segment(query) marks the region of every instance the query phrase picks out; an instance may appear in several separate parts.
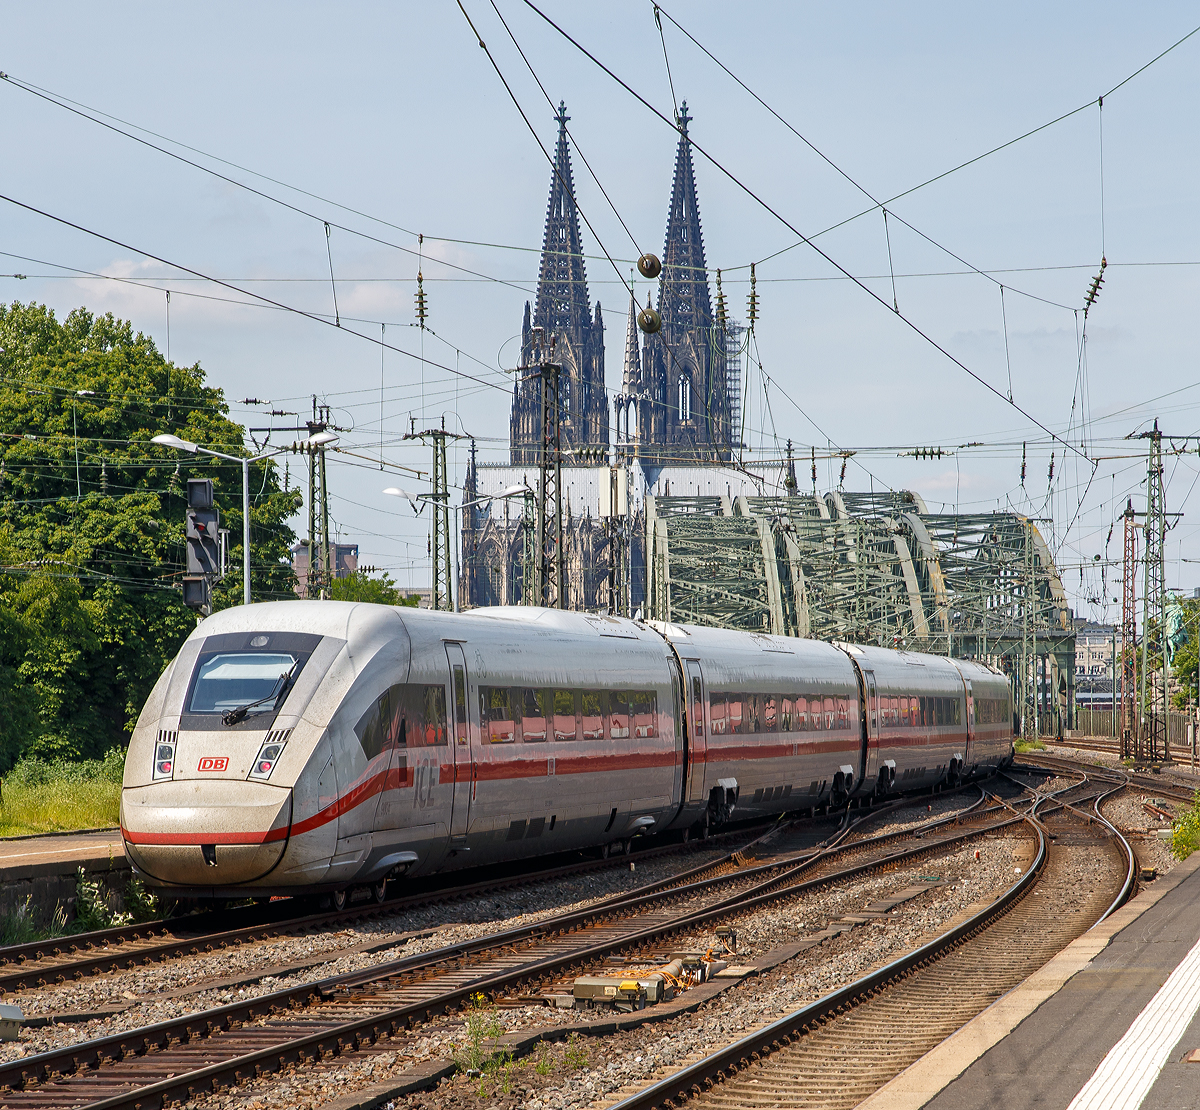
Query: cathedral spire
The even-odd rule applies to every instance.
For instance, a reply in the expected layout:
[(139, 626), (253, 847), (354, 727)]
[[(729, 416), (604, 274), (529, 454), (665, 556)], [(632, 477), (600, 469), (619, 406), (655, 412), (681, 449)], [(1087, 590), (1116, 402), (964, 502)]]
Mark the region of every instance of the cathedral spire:
[(659, 304), (664, 330), (677, 334), (697, 328), (705, 329), (712, 325), (712, 313), (688, 126), (690, 118), (685, 100), (677, 117), (680, 137), (678, 146), (664, 252)]
[(561, 102), (555, 117), (559, 125), (557, 144), (545, 225), (538, 289), (533, 324), (549, 331), (581, 325), (586, 326), (590, 321), (590, 309), (577, 208), (575, 198), (566, 124), (570, 117), (566, 114), (565, 103)]
[(621, 393), (626, 396), (632, 396), (641, 389), (641, 363), (636, 320), (638, 309), (632, 293), (628, 319), (627, 336)]
[[(604, 327), (598, 302), (593, 315), (589, 299), (571, 166), (565, 104), (561, 102), (557, 111), (558, 135), (545, 222), (538, 287), (532, 314), (527, 302), (522, 329), (521, 366), (530, 367), (552, 355), (554, 362), (560, 365), (561, 439), (564, 449), (590, 448), (584, 456), (599, 459), (609, 442), (610, 416), (604, 381)], [(510, 419), (510, 449), (513, 464), (536, 463), (541, 451), (540, 385), (536, 376), (528, 376), (515, 388)]]

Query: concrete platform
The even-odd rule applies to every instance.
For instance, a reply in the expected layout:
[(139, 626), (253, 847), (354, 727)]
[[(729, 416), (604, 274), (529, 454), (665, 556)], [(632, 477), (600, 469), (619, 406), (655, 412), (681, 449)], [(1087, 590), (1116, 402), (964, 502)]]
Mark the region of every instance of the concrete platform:
[(1036, 1110), (1194, 1110), (1200, 1106), (1200, 994), (1200, 855), (1199, 851), (1150, 886), (1100, 926), (1085, 934), (1026, 980), (864, 1102), (858, 1110)]
[(74, 899), (78, 867), (102, 879), (105, 886), (117, 891), (122, 889), (130, 874), (120, 830), (115, 828), (93, 831), (0, 839), (0, 914), (13, 912), (28, 901), (37, 921), (44, 924), (59, 904), (66, 906)]

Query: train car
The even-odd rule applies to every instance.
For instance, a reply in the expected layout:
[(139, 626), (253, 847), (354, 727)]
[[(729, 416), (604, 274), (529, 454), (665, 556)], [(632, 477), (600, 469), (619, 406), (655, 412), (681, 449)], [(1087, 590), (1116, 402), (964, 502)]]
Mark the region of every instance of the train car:
[(374, 886), (380, 895), (388, 876), (491, 863), (530, 854), (613, 843), (666, 827), (678, 814), (685, 758), (680, 689), (670, 648), (658, 633), (636, 622), (546, 610), (492, 610), (460, 615), (378, 606), (323, 602), (266, 604), (225, 610), (201, 623), (157, 684), (139, 719), (126, 761), (120, 820), (130, 860), (149, 880), (212, 896)]
[(861, 700), (854, 665), (843, 651), (824, 642), (700, 627), (654, 623), (675, 650), (685, 678), (689, 727), (689, 768), (687, 788), (677, 825), (719, 824), (735, 810), (746, 816), (843, 804), (862, 784)]
[(985, 773), (1012, 755), (1006, 679), (986, 668), (933, 656), (551, 610), (508, 607), (459, 614), (327, 601), (259, 604), (225, 610), (200, 623), (154, 688), (131, 738), (122, 792), (121, 823), (129, 860), (152, 884), (198, 898), (329, 891), (339, 903), (353, 887), (368, 887), (381, 899), (391, 878), (585, 848), (628, 850), (631, 838), (671, 829), (704, 830), (731, 818), (839, 806), (851, 798)]

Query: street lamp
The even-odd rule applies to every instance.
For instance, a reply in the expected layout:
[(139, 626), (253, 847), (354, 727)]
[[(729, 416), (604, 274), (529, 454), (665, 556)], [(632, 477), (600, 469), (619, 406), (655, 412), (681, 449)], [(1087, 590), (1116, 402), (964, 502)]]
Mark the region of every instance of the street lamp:
[[(456, 506), (452, 505), (446, 506), (458, 515), (463, 509), (496, 499), (504, 499), (533, 493), (527, 485), (521, 484), (507, 487), (503, 492), (474, 499)], [(386, 495), (402, 497), (408, 500), (415, 513), (419, 514), (423, 509), (417, 509), (416, 501), (430, 501), (435, 499), (433, 495), (424, 493), (413, 494), (398, 487), (387, 487), (382, 492)], [(461, 535), (461, 518), (460, 516), (455, 543), (452, 547), (453, 574), (455, 579), (451, 589), (453, 612), (459, 612), (457, 586), (459, 575), (457, 552), (457, 535)]]
[[(171, 434), (160, 434), (152, 438), (151, 443), (180, 450), (193, 454), (200, 453), (240, 464), (242, 468), (243, 504), (243, 550), (244, 604), (251, 604), (249, 464), (279, 453), (282, 449), (270, 450), (251, 457), (240, 457), (227, 454), (204, 447)], [(314, 446), (321, 446), (337, 440), (337, 436), (327, 432), (323, 432), (311, 437), (308, 443)]]

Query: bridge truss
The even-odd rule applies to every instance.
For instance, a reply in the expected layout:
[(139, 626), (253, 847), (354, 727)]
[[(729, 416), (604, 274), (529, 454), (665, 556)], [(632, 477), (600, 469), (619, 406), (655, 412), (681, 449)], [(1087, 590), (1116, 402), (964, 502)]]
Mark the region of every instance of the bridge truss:
[(930, 514), (918, 495), (905, 491), (879, 494), (834, 491), (822, 497), (803, 494), (774, 497), (646, 497), (647, 613), (655, 618), (788, 635), (867, 643), (989, 661), (1010, 675), (1023, 733), (1046, 735), (1069, 726), (1073, 701), (1075, 634), (1060, 577), (1036, 522), (1016, 513)]

